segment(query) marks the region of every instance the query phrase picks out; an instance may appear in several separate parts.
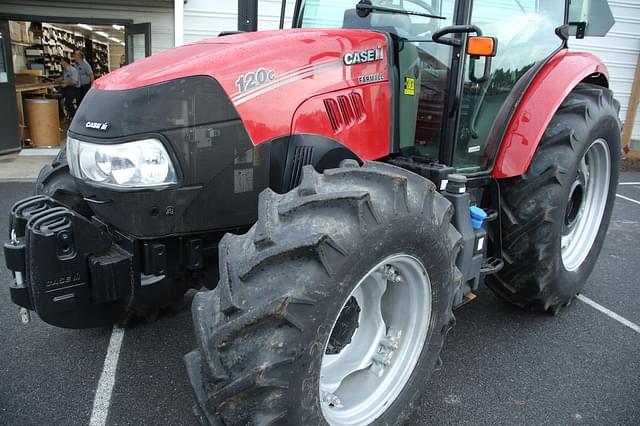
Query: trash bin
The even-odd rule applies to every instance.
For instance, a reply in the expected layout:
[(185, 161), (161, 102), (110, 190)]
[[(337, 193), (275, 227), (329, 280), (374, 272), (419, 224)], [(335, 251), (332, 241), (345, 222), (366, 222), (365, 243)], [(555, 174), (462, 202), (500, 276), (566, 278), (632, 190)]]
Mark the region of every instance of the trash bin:
[(59, 130), (60, 124), (59, 116), (58, 101), (54, 99), (25, 99), (24, 103), (27, 117), (27, 122), (32, 144), (37, 147), (59, 146), (60, 140)]
[(62, 93), (58, 92), (53, 92), (55, 93), (49, 93), (44, 97), (47, 99), (53, 99), (57, 101), (59, 106), (58, 111), (59, 109), (59, 119), (61, 122), (64, 121), (65, 117), (63, 103), (63, 98), (64, 100)]

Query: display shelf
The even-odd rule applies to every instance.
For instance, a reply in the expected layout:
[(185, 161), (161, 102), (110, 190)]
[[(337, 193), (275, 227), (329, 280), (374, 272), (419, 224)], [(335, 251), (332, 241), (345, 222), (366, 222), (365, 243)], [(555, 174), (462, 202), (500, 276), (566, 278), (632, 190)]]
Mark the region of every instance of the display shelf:
[(70, 31), (45, 23), (32, 23), (32, 28), (40, 43), (34, 43), (23, 46), (27, 60), (27, 65), (40, 64), (44, 65), (45, 77), (54, 78), (59, 77), (63, 71), (60, 61), (63, 57), (71, 59), (74, 51), (79, 50), (85, 52), (86, 59), (92, 66), (95, 76), (98, 77), (109, 72), (108, 64), (109, 52), (108, 44), (85, 37), (78, 33)]

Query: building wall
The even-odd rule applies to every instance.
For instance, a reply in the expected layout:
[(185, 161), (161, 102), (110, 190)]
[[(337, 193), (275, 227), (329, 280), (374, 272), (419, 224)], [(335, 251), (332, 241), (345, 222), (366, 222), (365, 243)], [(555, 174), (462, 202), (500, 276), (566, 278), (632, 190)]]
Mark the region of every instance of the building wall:
[[(610, 75), (610, 84), (615, 96), (621, 104), (620, 118), (624, 121), (626, 117), (637, 62), (640, 51), (640, 0), (608, 0), (616, 22), (605, 38), (591, 37), (580, 40), (571, 40), (570, 47), (575, 50), (586, 50), (601, 58), (608, 67)], [(640, 114), (637, 114), (634, 125), (633, 138), (640, 138)]]
[[(220, 31), (237, 30), (237, 23), (238, 1), (244, 0), (219, 0), (215, 1), (205, 0), (189, 0), (184, 6), (184, 43), (190, 43), (201, 39), (215, 37)], [(258, 30), (276, 29), (279, 25), (281, 0), (259, 0), (258, 11)], [(285, 27), (290, 27), (292, 18), (295, 0), (287, 0), (287, 10), (285, 22)]]
[(63, 1), (23, 0), (6, 1), (0, 0), (0, 13), (70, 18), (92, 18), (120, 20), (131, 20), (135, 23), (151, 23), (151, 42), (152, 54), (174, 47), (174, 26), (173, 1), (132, 1), (128, 2), (115, 0), (95, 2), (72, 0)]

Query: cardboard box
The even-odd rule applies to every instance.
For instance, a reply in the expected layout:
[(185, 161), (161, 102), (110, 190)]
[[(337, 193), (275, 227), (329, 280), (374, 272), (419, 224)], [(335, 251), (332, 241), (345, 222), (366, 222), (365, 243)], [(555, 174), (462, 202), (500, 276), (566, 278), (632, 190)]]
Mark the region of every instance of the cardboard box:
[(20, 29), (21, 30), (21, 34), (22, 42), (27, 43), (31, 43), (31, 36), (29, 32), (30, 22), (23, 22)]
[(41, 82), (42, 74), (42, 70), (22, 70), (22, 71), (15, 73), (15, 84), (32, 84)]
[(19, 42), (23, 42), (23, 37), (22, 39), (23, 34), (22, 30), (23, 24), (22, 22), (13, 21), (9, 21), (10, 36), (13, 41)]
[(31, 43), (31, 37), (29, 31), (30, 26), (30, 22), (14, 21), (9, 21), (10, 36), (13, 41), (25, 43)]

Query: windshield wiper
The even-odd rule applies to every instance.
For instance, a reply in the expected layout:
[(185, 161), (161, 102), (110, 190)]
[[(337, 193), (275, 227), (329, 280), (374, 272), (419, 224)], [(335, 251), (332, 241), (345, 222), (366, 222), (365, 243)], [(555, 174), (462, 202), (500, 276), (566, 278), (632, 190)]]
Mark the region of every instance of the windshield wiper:
[(444, 20), (446, 17), (428, 14), (426, 13), (416, 12), (399, 9), (390, 8), (374, 5), (372, 4), (371, 0), (361, 0), (356, 6), (356, 11), (359, 16), (364, 18), (374, 11), (379, 12), (385, 13), (400, 14), (418, 16), (436, 19), (440, 19)]

